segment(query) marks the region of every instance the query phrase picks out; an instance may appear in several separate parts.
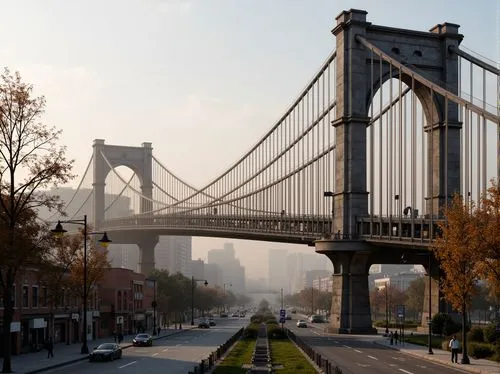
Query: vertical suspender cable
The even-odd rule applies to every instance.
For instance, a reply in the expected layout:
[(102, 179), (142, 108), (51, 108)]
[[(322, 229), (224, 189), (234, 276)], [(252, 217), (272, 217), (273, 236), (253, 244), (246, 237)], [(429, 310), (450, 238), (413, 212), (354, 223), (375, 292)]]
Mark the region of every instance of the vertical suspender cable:
[[(379, 217), (382, 217), (383, 213), (383, 197), (384, 193), (383, 188), (383, 149), (382, 151), (383, 143), (383, 88), (382, 84), (383, 80), (383, 72), (382, 57), (383, 56), (379, 55), (379, 103), (379, 114), (380, 112), (379, 121), (379, 149), (378, 147), (379, 155), (379, 213)], [(382, 235), (382, 231), (380, 228), (380, 235)]]

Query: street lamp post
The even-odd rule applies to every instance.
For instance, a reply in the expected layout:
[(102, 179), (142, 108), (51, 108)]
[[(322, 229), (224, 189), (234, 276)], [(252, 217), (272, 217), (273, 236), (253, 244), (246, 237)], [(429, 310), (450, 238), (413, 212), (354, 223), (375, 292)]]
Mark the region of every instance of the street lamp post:
[[(224, 283), (223, 286), (223, 292), (224, 300), (225, 302), (226, 294), (226, 286), (231, 287), (232, 287), (232, 283)], [(225, 303), (223, 303), (223, 310), (224, 314), (226, 312)]]
[(428, 284), (429, 290), (428, 295), (429, 299), (428, 304), (429, 313), (428, 318), (428, 354), (433, 354), (432, 345), (432, 315), (431, 311), (432, 305), (432, 278), (431, 271), (432, 259), (431, 252), (429, 252), (428, 257), (428, 271), (429, 273), (428, 278), (429, 286)]
[(388, 292), (388, 288), (389, 282), (386, 281), (385, 284), (385, 299), (386, 305), (385, 309), (386, 319), (386, 324), (385, 333), (388, 334), (389, 334), (389, 311)]
[(200, 281), (204, 282), (204, 286), (208, 286), (208, 284), (207, 280), (199, 280), (194, 278), (194, 276), (192, 276), (191, 293), (191, 324), (193, 327), (194, 323), (194, 291), (196, 283), (196, 282)]
[(75, 224), (83, 226), (84, 246), (83, 281), (84, 288), (83, 291), (83, 332), (82, 341), (81, 354), (88, 354), (89, 352), (87, 340), (87, 271), (87, 235), (103, 234), (103, 237), (99, 241), (103, 246), (107, 246), (112, 241), (108, 239), (106, 232), (97, 232), (87, 233), (87, 215), (84, 215), (84, 218), (81, 220), (71, 220), (63, 221), (59, 220), (55, 228), (56, 229), (51, 230), (54, 234), (62, 236), (67, 231), (62, 227), (62, 223)]
[(153, 296), (153, 300), (151, 304), (151, 305), (153, 309), (153, 331), (152, 335), (154, 336), (158, 335), (156, 333), (156, 309), (157, 305), (156, 296), (156, 279), (146, 279), (150, 282), (153, 282), (153, 289), (154, 287)]
[(311, 289), (311, 316), (315, 315), (314, 314), (314, 286), (312, 286)]

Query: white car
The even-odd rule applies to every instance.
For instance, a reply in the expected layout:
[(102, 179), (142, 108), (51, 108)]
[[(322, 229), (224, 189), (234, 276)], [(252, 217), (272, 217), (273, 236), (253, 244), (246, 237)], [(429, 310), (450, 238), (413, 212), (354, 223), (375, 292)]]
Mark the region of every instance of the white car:
[(298, 322), (296, 324), (297, 327), (300, 328), (307, 328), (307, 324), (306, 321), (302, 320), (298, 320)]

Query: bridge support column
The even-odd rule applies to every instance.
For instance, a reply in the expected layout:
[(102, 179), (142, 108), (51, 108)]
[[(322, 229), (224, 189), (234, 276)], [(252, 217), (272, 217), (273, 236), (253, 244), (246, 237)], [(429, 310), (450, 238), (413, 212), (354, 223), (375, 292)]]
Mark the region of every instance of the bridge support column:
[[(348, 334), (377, 334), (376, 330), (372, 325), (369, 295), (368, 280), (368, 276), (370, 251), (363, 250), (364, 245), (358, 242), (359, 250), (342, 250), (353, 246), (354, 242), (343, 243), (332, 241), (322, 240), (316, 242), (316, 252), (326, 255), (332, 262), (334, 267), (333, 282), (333, 291), (330, 323), (328, 330), (335, 333)], [(333, 249), (334, 246), (339, 249)]]
[(139, 272), (147, 276), (155, 269), (155, 248), (157, 244), (159, 239), (157, 235), (149, 235), (144, 237), (137, 241), (139, 248), (140, 253), (139, 264), (140, 267)]

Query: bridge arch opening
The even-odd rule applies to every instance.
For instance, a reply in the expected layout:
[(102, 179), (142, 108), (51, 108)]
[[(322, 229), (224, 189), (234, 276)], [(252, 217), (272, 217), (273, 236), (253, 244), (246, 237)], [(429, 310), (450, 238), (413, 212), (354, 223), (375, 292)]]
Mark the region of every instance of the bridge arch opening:
[(109, 219), (127, 217), (131, 215), (140, 213), (141, 200), (140, 195), (141, 187), (142, 183), (139, 175), (131, 168), (127, 166), (121, 165), (114, 168), (107, 173), (105, 180), (105, 219)]
[(370, 93), (367, 115), (370, 119), (367, 129), (367, 140), (366, 144), (367, 160), (367, 189), (369, 193), (369, 203), (368, 210), (371, 215), (390, 216), (406, 216), (423, 214), (425, 210), (424, 202), (427, 194), (428, 178), (428, 164), (427, 160), (428, 148), (427, 124), (429, 119), (437, 117), (438, 109), (429, 94), (426, 95), (424, 87), (417, 88), (405, 79), (400, 80), (395, 71), (396, 77), (388, 77), (381, 85), (377, 83), (373, 86), (374, 93)]

